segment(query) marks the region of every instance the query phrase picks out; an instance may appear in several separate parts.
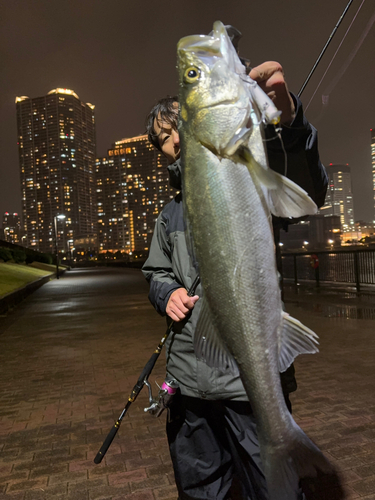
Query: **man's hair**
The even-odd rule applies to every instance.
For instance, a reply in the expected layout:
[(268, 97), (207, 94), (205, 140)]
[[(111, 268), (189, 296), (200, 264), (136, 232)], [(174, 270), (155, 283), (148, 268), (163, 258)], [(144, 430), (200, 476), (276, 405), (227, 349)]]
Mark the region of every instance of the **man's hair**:
[(154, 126), (155, 119), (159, 121), (164, 121), (170, 124), (173, 129), (177, 130), (178, 114), (178, 108), (174, 107), (174, 103), (178, 103), (178, 99), (175, 95), (174, 97), (168, 96), (165, 98), (160, 99), (157, 103), (151, 110), (146, 120), (146, 133), (147, 133), (149, 142), (156, 148), (161, 152), (161, 148), (159, 143), (158, 136), (155, 131)]

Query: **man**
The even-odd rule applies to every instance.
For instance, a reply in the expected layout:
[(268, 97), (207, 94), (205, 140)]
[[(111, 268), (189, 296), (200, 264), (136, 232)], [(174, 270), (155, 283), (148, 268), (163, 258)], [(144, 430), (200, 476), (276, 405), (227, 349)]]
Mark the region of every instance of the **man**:
[[(167, 425), (167, 433), (180, 499), (199, 499), (226, 500), (230, 498), (266, 500), (268, 496), (260, 459), (255, 420), (240, 378), (227, 369), (210, 368), (194, 355), (193, 336), (200, 310), (200, 286), (193, 297), (188, 296), (187, 291), (197, 275), (188, 253), (185, 240), (182, 201), (183, 194), (179, 193), (163, 210), (157, 221), (148, 259), (143, 268), (143, 272), (150, 284), (150, 300), (160, 314), (169, 316), (175, 323), (166, 345), (167, 367), (167, 378), (176, 380), (180, 388), (180, 394), (176, 396)], [(281, 111), (283, 147), (277, 139), (266, 142), (270, 167), (283, 174), (285, 164), (284, 147), (287, 155), (288, 167), (288, 177), (305, 189), (319, 206), (323, 205), (327, 184), (327, 177), (318, 156), (316, 130), (308, 123), (303, 114), (301, 102), (289, 93), (281, 65), (275, 62), (267, 62), (251, 70), (250, 75), (273, 100), (277, 108)], [(177, 125), (178, 103), (174, 97), (161, 100), (150, 112), (147, 125), (149, 139), (168, 159), (171, 185), (181, 190), (180, 147)], [(282, 385), (289, 408), (288, 393), (296, 389), (293, 368), (291, 373), (282, 376)], [(266, 128), (266, 135), (270, 140), (275, 133), (273, 127)], [(281, 223), (275, 225), (276, 240)]]

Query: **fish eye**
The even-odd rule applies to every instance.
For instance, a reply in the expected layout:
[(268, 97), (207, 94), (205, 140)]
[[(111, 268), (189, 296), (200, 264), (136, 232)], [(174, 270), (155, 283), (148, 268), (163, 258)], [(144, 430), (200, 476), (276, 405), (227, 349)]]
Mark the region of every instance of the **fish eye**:
[(184, 74), (184, 78), (186, 82), (191, 83), (195, 81), (199, 78), (200, 74), (200, 72), (198, 68), (192, 66), (192, 67), (187, 68)]

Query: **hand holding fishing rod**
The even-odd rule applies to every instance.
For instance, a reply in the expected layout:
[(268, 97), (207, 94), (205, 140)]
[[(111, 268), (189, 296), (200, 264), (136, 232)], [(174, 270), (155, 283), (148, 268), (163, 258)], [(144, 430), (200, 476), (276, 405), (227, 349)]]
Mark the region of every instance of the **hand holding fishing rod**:
[[(103, 459), (119, 429), (120, 425), (130, 406), (136, 400), (144, 385), (148, 386), (149, 392), (150, 407), (145, 410), (156, 416), (159, 416), (163, 410), (157, 400), (153, 400), (150, 386), (148, 379), (154, 366), (171, 331), (174, 324), (172, 320), (156, 349), (143, 369), (135, 385), (132, 390), (125, 407), (118, 419), (108, 434), (94, 460), (94, 464), (99, 464)], [(174, 389), (173, 384), (172, 385), (164, 383), (158, 396), (168, 395), (172, 394)], [(199, 275), (197, 276), (188, 292), (188, 296), (192, 297), (200, 281)]]

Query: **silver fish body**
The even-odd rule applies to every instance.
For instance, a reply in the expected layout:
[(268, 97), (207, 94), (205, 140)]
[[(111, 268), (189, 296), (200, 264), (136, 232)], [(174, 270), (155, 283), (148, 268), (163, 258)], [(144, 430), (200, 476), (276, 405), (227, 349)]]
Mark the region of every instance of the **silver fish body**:
[[(279, 372), (286, 368), (299, 352), (316, 352), (316, 336), (297, 321), (283, 313), (276, 266), (270, 208), (278, 204), (278, 197), (268, 198), (268, 192), (284, 189), (284, 180), (268, 169), (262, 138), (261, 123), (262, 113), (252, 100), (241, 65), (221, 23), (214, 24), (214, 36), (188, 36), (178, 43), (178, 65), (180, 76), (180, 125), (184, 207), (193, 253), (198, 264), (204, 293), (204, 304), (197, 328), (195, 340), (198, 354), (214, 365), (234, 358), (256, 417), (258, 434), (264, 471), (271, 500), (289, 500), (297, 498), (299, 476), (314, 475), (316, 468), (327, 469), (327, 461), (294, 421), (286, 406), (281, 387)], [(316, 206), (298, 186), (291, 186), (297, 198), (290, 211), (291, 216), (315, 212)], [(279, 209), (284, 216), (288, 210), (289, 196)]]

